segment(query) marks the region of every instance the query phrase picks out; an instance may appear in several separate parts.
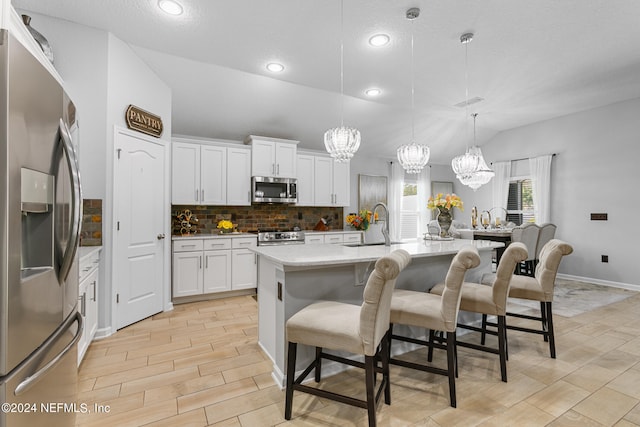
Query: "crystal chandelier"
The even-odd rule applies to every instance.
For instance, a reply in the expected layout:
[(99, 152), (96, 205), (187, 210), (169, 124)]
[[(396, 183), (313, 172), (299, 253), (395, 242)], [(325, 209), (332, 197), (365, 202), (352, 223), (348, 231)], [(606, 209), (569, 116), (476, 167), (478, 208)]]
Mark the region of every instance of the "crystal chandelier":
[[(455, 157), (452, 161), (452, 168), (458, 180), (464, 185), (469, 185), (473, 177), (474, 172), (477, 170), (480, 160), (477, 154), (472, 151), (467, 147), (465, 154)], [(460, 38), (461, 43), (465, 45), (465, 112), (465, 117), (468, 115), (468, 101), (469, 98), (468, 93), (468, 44), (473, 40), (473, 33), (465, 33)]]
[(410, 8), (406, 13), (406, 18), (412, 22), (411, 53), (411, 97), (412, 119), (412, 128), (411, 143), (400, 146), (397, 150), (397, 158), (406, 172), (410, 174), (418, 174), (427, 165), (430, 155), (430, 150), (428, 146), (415, 143), (415, 123), (414, 83), (414, 46), (413, 21), (419, 16), (420, 8)]
[(344, 79), (343, 75), (344, 61), (343, 23), (343, 0), (341, 0), (341, 35), (340, 50), (341, 54), (340, 67), (341, 95), (341, 126), (327, 130), (324, 135), (324, 141), (327, 152), (338, 162), (342, 163), (349, 162), (360, 146), (361, 139), (360, 132), (354, 128), (344, 126)]
[(476, 118), (478, 114), (474, 112), (473, 116), (474, 120), (474, 146), (468, 151), (474, 156), (478, 157), (478, 163), (477, 167), (465, 184), (475, 191), (481, 186), (488, 183), (495, 175), (495, 172), (488, 167), (483, 157), (480, 147), (476, 145)]

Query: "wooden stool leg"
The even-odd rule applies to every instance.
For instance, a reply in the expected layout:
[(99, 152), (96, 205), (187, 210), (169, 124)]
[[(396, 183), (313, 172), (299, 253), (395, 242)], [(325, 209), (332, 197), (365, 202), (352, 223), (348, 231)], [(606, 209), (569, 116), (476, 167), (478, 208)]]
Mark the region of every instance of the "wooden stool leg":
[(374, 376), (375, 372), (375, 356), (365, 356), (365, 368), (366, 390), (367, 412), (368, 410), (369, 427), (376, 427), (376, 413), (375, 390), (375, 380)]
[(429, 332), (429, 336), (428, 341), (430, 345), (429, 344), (428, 351), (428, 356), (427, 358), (428, 362), (432, 362), (433, 356), (433, 348), (432, 344), (434, 343), (435, 335), (435, 334), (434, 330), (430, 329)]
[(548, 326), (547, 313), (546, 306), (545, 302), (540, 301), (540, 306), (541, 316), (542, 330), (548, 333), (544, 334), (543, 333), (544, 342), (548, 342), (549, 338), (548, 336), (549, 330)]
[(507, 374), (506, 359), (507, 361), (506, 352), (506, 325), (505, 316), (498, 316), (498, 343), (500, 360), (501, 378), (503, 382), (507, 382)]
[(321, 356), (322, 348), (320, 347), (316, 347), (315, 352), (316, 350), (315, 365), (315, 380), (316, 382), (320, 382), (321, 378), (321, 372), (322, 360)]
[(449, 384), (450, 398), (450, 403), (451, 407), (456, 407), (456, 391), (455, 387), (456, 367), (455, 349), (456, 343), (456, 339), (455, 332), (447, 332), (447, 364)]
[(295, 374), (295, 368), (297, 348), (297, 343), (289, 342), (288, 345), (287, 371), (286, 386), (285, 415), (285, 420), (290, 420), (292, 411), (293, 386)]
[[(389, 365), (389, 343), (390, 339), (386, 336), (382, 338), (381, 360), (383, 372), (383, 379), (381, 380), (385, 382), (385, 387), (384, 391), (385, 395), (385, 404), (390, 405), (391, 401), (390, 388)], [(391, 335), (390, 331), (387, 331), (387, 335)]]
[(482, 328), (481, 335), (481, 345), (485, 345), (486, 338), (487, 320), (487, 315), (485, 314), (482, 315), (482, 319), (481, 330)]
[(553, 321), (552, 310), (552, 302), (545, 302), (546, 307), (545, 308), (547, 324), (548, 331), (549, 341), (550, 352), (551, 358), (556, 358), (555, 340), (554, 333)]

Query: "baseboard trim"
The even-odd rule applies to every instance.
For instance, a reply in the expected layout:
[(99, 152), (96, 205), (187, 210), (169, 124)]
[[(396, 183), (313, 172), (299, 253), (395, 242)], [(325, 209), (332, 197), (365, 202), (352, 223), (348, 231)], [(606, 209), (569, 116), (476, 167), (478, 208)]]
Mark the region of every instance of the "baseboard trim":
[(557, 278), (568, 280), (573, 280), (583, 282), (592, 283), (604, 286), (619, 288), (636, 291), (640, 291), (640, 285), (636, 284), (630, 284), (621, 282), (617, 282), (605, 280), (579, 276), (564, 274), (557, 274)]
[(95, 335), (93, 340), (100, 340), (106, 338), (110, 336), (114, 333), (111, 327), (107, 327), (105, 328), (98, 328)]

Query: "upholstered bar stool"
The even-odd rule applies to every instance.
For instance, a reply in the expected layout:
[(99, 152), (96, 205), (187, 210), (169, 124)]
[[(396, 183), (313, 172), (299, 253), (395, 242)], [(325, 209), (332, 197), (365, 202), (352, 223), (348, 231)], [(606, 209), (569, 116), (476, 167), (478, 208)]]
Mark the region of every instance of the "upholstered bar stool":
[(536, 250), (534, 262), (534, 268), (538, 264), (542, 248), (551, 240), (555, 237), (557, 226), (551, 223), (546, 223), (539, 226), (539, 233), (537, 242), (536, 246)]
[[(288, 342), (285, 412), (285, 419), (291, 419), (293, 394), (294, 390), (300, 391), (359, 407), (366, 408), (368, 412), (369, 426), (376, 426), (376, 405), (384, 389), (385, 404), (390, 404), (390, 392), (387, 338), (389, 323), (391, 298), (398, 275), (411, 260), (410, 254), (401, 249), (379, 259), (369, 277), (363, 292), (363, 302), (361, 306), (346, 303), (325, 301), (311, 304), (293, 315), (286, 323), (286, 334)], [(315, 369), (315, 382), (321, 382), (321, 362), (323, 358), (365, 369), (366, 400), (362, 400), (302, 384), (311, 371)], [(307, 345), (316, 347), (316, 358), (295, 380), (297, 344)], [(323, 349), (348, 352), (364, 356), (364, 363), (327, 353)], [(377, 391), (375, 390), (376, 372), (382, 372), (382, 380)], [(381, 368), (377, 365), (381, 360)]]
[(540, 321), (542, 325), (541, 329), (535, 329), (516, 326), (507, 326), (510, 329), (543, 335), (545, 341), (549, 341), (550, 357), (556, 358), (555, 341), (553, 323), (552, 305), (554, 293), (555, 281), (558, 269), (563, 256), (571, 254), (573, 250), (572, 246), (558, 239), (552, 239), (541, 249), (539, 261), (536, 267), (534, 277), (520, 276), (513, 276), (508, 297), (540, 301), (540, 316), (533, 316), (515, 313), (506, 313), (510, 316), (532, 320)]
[[(456, 407), (455, 373), (455, 365), (456, 325), (460, 303), (461, 287), (467, 270), (479, 266), (480, 260), (477, 249), (470, 245), (461, 249), (453, 258), (446, 276), (442, 295), (408, 290), (395, 290), (392, 296), (389, 335), (389, 349), (393, 339), (430, 347), (428, 361), (431, 361), (432, 348), (446, 348), (447, 354), (447, 370), (423, 364), (419, 364), (395, 358), (390, 358), (390, 363), (401, 366), (441, 375), (448, 376), (449, 382), (450, 403), (452, 407)], [(393, 324), (422, 327), (430, 331), (428, 341), (393, 334)], [(434, 342), (434, 332), (441, 332), (446, 333), (446, 346)]]
[(517, 265), (516, 274), (522, 275), (533, 276), (534, 274), (534, 270), (537, 244), (540, 231), (540, 227), (533, 223), (526, 223), (526, 224), (512, 228), (511, 242), (520, 242), (524, 244), (528, 252), (528, 256), (527, 259)]
[[(497, 331), (489, 330), (484, 327), (480, 328), (469, 325), (465, 325), (458, 323), (458, 327), (488, 334), (497, 335), (498, 339), (498, 349), (479, 344), (457, 341), (457, 346), (465, 347), (500, 355), (501, 380), (507, 382), (506, 358), (507, 360), (506, 345), (506, 303), (510, 285), (516, 265), (526, 259), (528, 255), (524, 244), (517, 242), (509, 245), (505, 251), (497, 268), (495, 279), (490, 286), (474, 283), (464, 282), (462, 286), (461, 295), (460, 310), (493, 316), (497, 316)], [(437, 284), (430, 292), (434, 294), (442, 295), (445, 290), (445, 284)]]

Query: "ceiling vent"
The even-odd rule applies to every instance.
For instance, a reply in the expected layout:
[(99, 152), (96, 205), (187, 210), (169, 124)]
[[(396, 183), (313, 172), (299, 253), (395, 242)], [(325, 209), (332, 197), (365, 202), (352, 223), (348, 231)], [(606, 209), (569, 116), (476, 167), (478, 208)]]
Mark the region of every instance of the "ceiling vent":
[(456, 107), (463, 108), (480, 102), (484, 100), (484, 98), (480, 97), (476, 97), (469, 99), (470, 100), (460, 102), (454, 105)]

